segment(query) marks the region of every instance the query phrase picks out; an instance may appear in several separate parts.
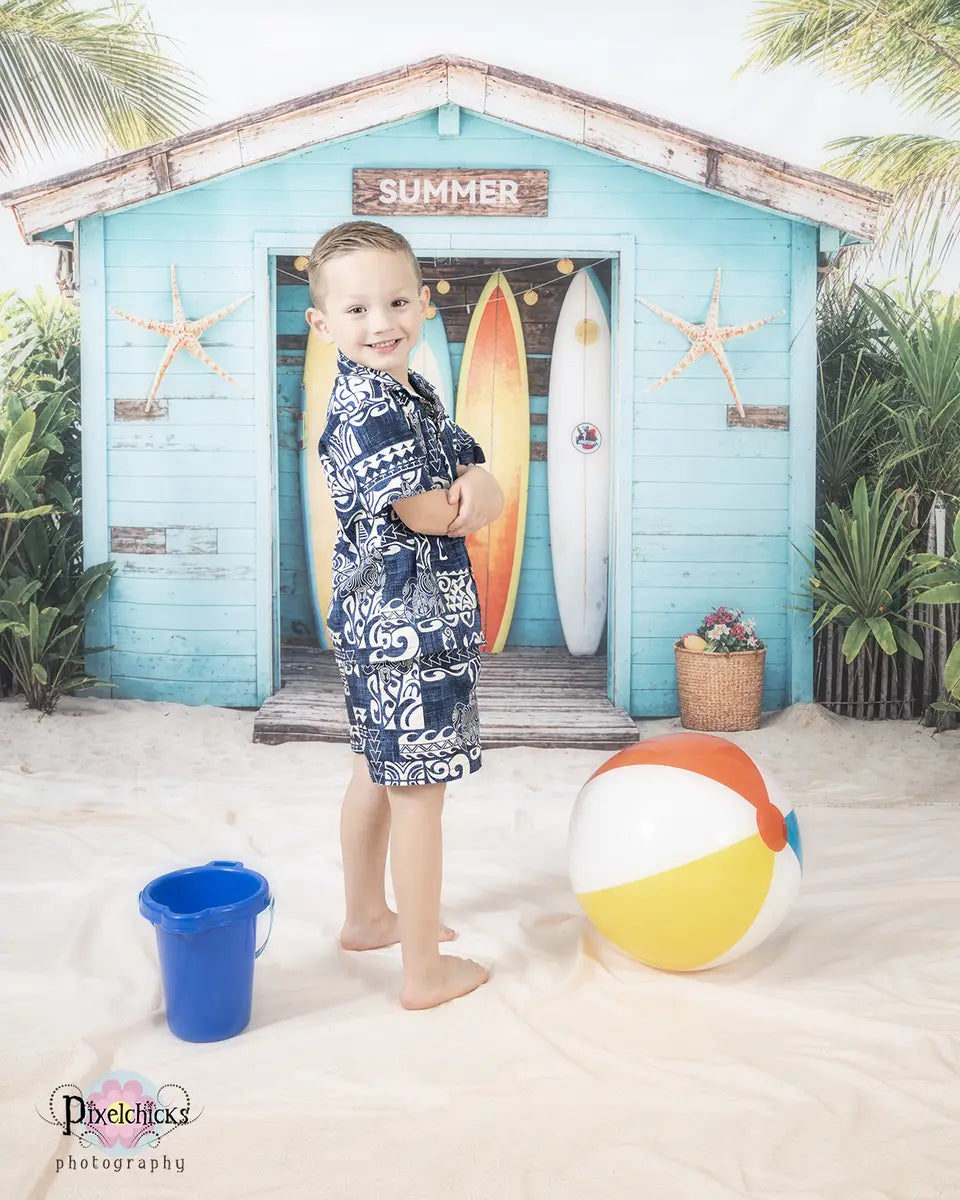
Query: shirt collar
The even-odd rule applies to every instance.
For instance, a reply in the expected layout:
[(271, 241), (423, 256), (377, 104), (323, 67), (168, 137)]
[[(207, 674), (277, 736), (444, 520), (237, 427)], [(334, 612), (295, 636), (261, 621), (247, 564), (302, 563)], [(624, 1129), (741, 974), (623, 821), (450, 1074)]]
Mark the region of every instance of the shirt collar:
[[(407, 389), (389, 373), (357, 362), (349, 357), (338, 347), (337, 356), (337, 365), (339, 373), (357, 375), (374, 380), (405, 394), (409, 394)], [(408, 368), (408, 376), (413, 389), (425, 400), (432, 403), (438, 413), (441, 407), (439, 392), (425, 377)]]

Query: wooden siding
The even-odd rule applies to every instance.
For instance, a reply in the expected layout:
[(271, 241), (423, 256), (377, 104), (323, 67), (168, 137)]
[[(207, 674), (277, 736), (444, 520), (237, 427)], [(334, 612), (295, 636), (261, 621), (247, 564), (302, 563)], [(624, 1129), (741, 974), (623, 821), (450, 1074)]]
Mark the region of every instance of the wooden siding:
[[(706, 316), (716, 269), (721, 266), (720, 323), (739, 324), (787, 308), (788, 315), (726, 346), (745, 405), (790, 406), (791, 221), (633, 167), (600, 160), (579, 149), (462, 112), (458, 139), (436, 137), (436, 114), (300, 153), (102, 218), (107, 295), (88, 288), (81, 296), (89, 329), (105, 303), (134, 314), (166, 318), (170, 312), (169, 266), (175, 263), (187, 316), (202, 315), (253, 289), (253, 236), (266, 230), (300, 235), (305, 253), (322, 230), (350, 216), (350, 179), (353, 166), (530, 166), (551, 171), (550, 218), (538, 220), (527, 257), (536, 256), (539, 237), (558, 247), (601, 233), (634, 237), (636, 270), (622, 287), (695, 322)], [(106, 512), (91, 513), (106, 558), (110, 527), (156, 529), (193, 527), (217, 531), (215, 554), (115, 555), (121, 571), (111, 587), (112, 668), (119, 695), (254, 707), (257, 703), (257, 449), (267, 431), (257, 426), (254, 393), (256, 311), (248, 304), (215, 325), (203, 339), (209, 353), (239, 381), (233, 386), (181, 352), (168, 371), (159, 394), (167, 410), (154, 421), (132, 420), (118, 402), (143, 399), (162, 355), (163, 339), (107, 313), (105, 355), (108, 480)], [(747, 609), (769, 646), (765, 708), (788, 702), (788, 618), (789, 430), (727, 427), (728, 389), (713, 359), (704, 359), (652, 394), (644, 390), (680, 358), (689, 344), (680, 332), (636, 303), (632, 363), (637, 387), (632, 426), (632, 562), (617, 565), (631, 580), (629, 711), (640, 717), (678, 712), (671, 643), (718, 603)], [(463, 217), (409, 217), (392, 222), (409, 236), (442, 231), (467, 248), (479, 222)], [(484, 218), (483, 234), (529, 235), (530, 218)], [(278, 376), (281, 440), (290, 438), (291, 380)], [(289, 548), (300, 505), (280, 503), (281, 534)], [(551, 600), (541, 588), (538, 603), (546, 614)]]

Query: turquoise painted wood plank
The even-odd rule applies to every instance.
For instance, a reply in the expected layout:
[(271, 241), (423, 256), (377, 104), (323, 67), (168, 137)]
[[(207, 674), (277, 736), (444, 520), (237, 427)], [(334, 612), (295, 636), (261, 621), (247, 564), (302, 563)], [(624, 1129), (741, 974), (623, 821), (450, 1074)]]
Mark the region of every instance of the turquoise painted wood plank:
[[(235, 400), (238, 405), (238, 411), (243, 411), (248, 403), (253, 403), (254, 383), (252, 375), (244, 373), (236, 376), (233, 383), (209, 371), (204, 374), (196, 373), (181, 377), (164, 375), (157, 398), (165, 402), (172, 398), (183, 399), (185, 391), (189, 391), (192, 402), (199, 407), (207, 399), (224, 401)], [(155, 370), (151, 372), (127, 373), (111, 372), (108, 382), (110, 407), (117, 400), (132, 400), (145, 401), (150, 391), (155, 375)], [(155, 417), (150, 419), (150, 426), (164, 424), (163, 417)], [(123, 421), (113, 421), (118, 425), (131, 424)]]
[(255, 629), (158, 629), (139, 626), (123, 626), (115, 624), (112, 635), (116, 650), (132, 656), (147, 654), (159, 656), (175, 655), (192, 657), (234, 655), (250, 658), (255, 654), (256, 644)]
[[(664, 688), (658, 689), (648, 689), (638, 688), (631, 691), (629, 713), (636, 718), (659, 718), (676, 716), (679, 712), (679, 703), (676, 688)], [(762, 703), (762, 710), (767, 713), (785, 707), (784, 688), (764, 688)]]
[[(191, 395), (181, 396), (164, 395), (160, 397), (167, 407), (166, 414), (160, 415), (158, 411), (150, 418), (145, 427), (151, 429), (174, 427), (187, 425), (245, 427), (255, 430), (253, 396), (238, 394), (234, 388), (232, 394), (221, 398)], [(111, 399), (108, 416), (108, 424), (124, 430), (130, 430), (135, 424), (127, 420), (116, 420)], [(248, 435), (251, 444), (257, 433), (251, 431)], [(125, 400), (131, 397), (117, 397)]]
[[(217, 322), (201, 335), (201, 343), (212, 355), (215, 349), (226, 346), (248, 348), (254, 336), (254, 322), (246, 317), (239, 315), (239, 310)], [(139, 328), (117, 316), (107, 321), (106, 340), (108, 351), (126, 348), (139, 348), (149, 344), (164, 347), (167, 339), (163, 334)], [(159, 314), (144, 311), (133, 315), (141, 316), (146, 319), (171, 320), (170, 312)], [(198, 311), (197, 316), (209, 315)], [(224, 306), (222, 299), (219, 306)]]
[[(664, 641), (654, 648), (653, 644), (635, 651), (634, 666), (634, 688), (649, 689), (659, 689), (676, 688), (676, 668), (672, 642)], [(781, 693), (787, 688), (788, 666), (785, 655), (779, 659), (771, 658), (769, 651), (764, 671), (764, 688), (775, 689)], [(679, 703), (674, 713), (679, 715)]]
[[(634, 476), (637, 483), (653, 484), (674, 482), (678, 484), (711, 483), (734, 484), (744, 477), (744, 464), (738, 461), (715, 456), (710, 458), (672, 459), (667, 461), (644, 458), (638, 465)], [(788, 487), (787, 458), (778, 459), (766, 458), (753, 460), (747, 468), (751, 484), (780, 484)]]
[(256, 556), (247, 554), (139, 554), (113, 553), (111, 557), (117, 565), (116, 579), (142, 578), (187, 579), (229, 582), (256, 578)]
[[(676, 689), (676, 669), (672, 652), (668, 661), (656, 662), (640, 661), (636, 674), (639, 687), (645, 690), (668, 690), (671, 686)], [(764, 690), (782, 692), (786, 685), (787, 667), (785, 662), (771, 663), (765, 663), (764, 677)]]
[[(727, 405), (715, 381), (702, 381), (703, 387), (699, 396), (693, 396), (687, 391), (688, 400), (681, 393), (667, 392), (665, 388), (654, 393), (642, 395), (635, 406), (633, 425), (635, 430), (669, 431), (710, 430), (719, 432), (726, 436), (728, 429), (726, 418)], [(751, 433), (758, 444), (780, 440), (783, 461), (789, 457), (789, 430), (752, 429), (739, 431)], [(712, 455), (699, 455), (700, 460), (711, 458), (727, 460), (722, 443), (718, 442)], [(765, 404), (777, 403), (784, 397), (765, 395), (762, 399)], [(733, 401), (728, 391), (727, 398), (732, 405)]]
[(302, 512), (299, 497), (290, 492), (278, 496), (278, 516), (280, 521), (302, 519)]
[[(192, 255), (182, 262), (175, 261), (181, 299), (185, 302), (197, 293), (213, 294), (215, 307), (226, 303), (253, 289), (250, 268), (238, 265), (238, 257), (228, 264), (195, 264)], [(164, 262), (116, 265), (108, 271), (107, 285), (111, 305), (115, 293), (129, 295), (132, 291), (142, 296), (151, 293), (160, 293), (171, 299), (170, 272), (170, 258)], [(131, 315), (143, 315), (134, 310)]]
[(666, 507), (676, 510), (693, 509), (699, 511), (707, 509), (730, 511), (758, 507), (770, 512), (787, 512), (789, 498), (786, 485), (767, 485), (744, 481), (740, 483), (707, 482), (703, 483), (635, 483), (632, 491), (634, 508), (646, 510), (658, 507)]
[[(195, 411), (197, 420), (177, 420), (183, 424), (218, 424), (215, 418), (208, 421), (199, 418), (207, 401), (237, 404), (237, 422), (228, 419), (229, 424), (255, 425), (255, 421), (249, 420), (246, 413), (254, 407), (254, 383), (252, 375), (242, 375), (232, 383), (209, 371), (205, 376), (194, 376), (178, 388), (175, 380), (168, 381), (166, 375), (161, 384), (159, 399), (170, 405), (178, 404), (182, 407), (188, 403)], [(111, 373), (108, 379), (111, 424), (130, 425), (129, 421), (117, 420), (112, 416), (116, 400), (130, 400), (145, 401), (149, 393), (156, 371), (133, 373)], [(149, 418), (150, 427), (173, 422), (158, 413)]]
[(611, 451), (611, 475), (609, 515), (610, 547), (605, 645), (607, 652), (607, 696), (619, 707), (627, 706), (632, 682), (632, 660), (630, 654), (630, 615), (632, 611), (633, 587), (624, 566), (630, 551), (633, 528), (632, 490), (635, 459), (627, 437), (635, 401), (633, 355), (636, 332), (635, 324), (629, 317), (636, 276), (636, 247), (633, 238), (624, 236), (620, 240), (617, 259), (611, 265), (611, 425), (623, 435), (614, 439)]
[(144, 604), (189, 606), (194, 605), (213, 605), (219, 608), (255, 606), (256, 584), (254, 580), (207, 580), (148, 578), (126, 575), (114, 578), (111, 582), (109, 591), (112, 604)]
[(250, 554), (255, 553), (255, 529), (250, 529), (217, 529), (218, 551), (223, 554)]
[(303, 541), (303, 524), (301, 519), (295, 517), (280, 520), (279, 526), (281, 539), (284, 545), (292, 546), (297, 544), (302, 545)]
[(703, 431), (695, 429), (685, 432), (669, 430), (642, 429), (634, 431), (633, 447), (636, 465), (640, 457), (683, 458), (708, 458), (716, 455), (721, 448), (733, 458), (740, 460), (749, 460), (754, 457), (783, 459), (787, 448), (783, 441), (775, 435), (753, 429), (726, 429), (719, 431)]
[(118, 699), (134, 699), (200, 706), (205, 705), (233, 708), (259, 708), (255, 683), (191, 682), (161, 678), (147, 679), (117, 676), (114, 680), (115, 688), (111, 695)]
[(240, 683), (245, 684), (255, 676), (256, 659), (254, 655), (245, 656), (228, 653), (220, 655), (210, 654), (193, 655), (133, 653), (113, 651), (114, 670), (117, 677), (212, 683)]
[[(731, 349), (727, 343), (725, 351), (744, 404), (770, 402), (765, 396), (758, 397), (747, 392), (743, 386), (746, 381), (783, 381), (785, 386), (787, 377), (783, 354), (751, 351), (742, 353)], [(690, 345), (689, 341), (681, 334), (671, 348), (665, 345), (657, 349), (644, 328), (637, 333), (638, 347), (635, 353), (635, 363), (639, 386), (645, 389), (662, 377), (683, 357)], [(735, 403), (726, 381), (712, 356), (704, 356), (684, 370), (693, 379), (714, 379), (718, 385), (718, 398), (722, 386), (725, 403)], [(673, 379), (648, 395), (656, 397), (660, 403), (666, 403)]]
[[(680, 607), (669, 612), (659, 612), (635, 613), (633, 617), (631, 643), (637, 639), (663, 639), (670, 644), (685, 633), (696, 631), (713, 604), (699, 607), (688, 605), (685, 599)], [(779, 641), (786, 645), (788, 618), (787, 612), (764, 612), (754, 607), (744, 613), (757, 619), (758, 634), (765, 643)]]
[[(717, 263), (712, 267), (683, 268), (679, 266), (665, 268), (658, 264), (643, 261), (636, 271), (634, 292), (667, 311), (676, 311), (670, 305), (701, 303), (705, 297), (708, 307), (715, 281)], [(752, 264), (741, 263), (734, 268), (723, 270), (721, 288), (721, 304), (732, 297), (756, 299), (763, 307), (773, 299), (774, 306), (769, 314), (760, 312), (759, 316), (770, 315), (781, 307), (789, 286), (789, 272), (767, 268), (752, 269)], [(650, 312), (637, 303), (636, 310)], [(700, 310), (706, 316), (707, 306)]]
[[(79, 230), (78, 279), (80, 286), (80, 330), (84, 349), (81, 358), (81, 422), (84, 433), (81, 443), (81, 467), (83, 479), (82, 529), (83, 539), (83, 565), (85, 569), (107, 560), (109, 553), (106, 423), (106, 367), (104, 341), (106, 314), (106, 285), (103, 251), (103, 217), (93, 216), (80, 222)], [(110, 644), (110, 613), (108, 600), (105, 595), (95, 604), (85, 606), (84, 646), (105, 646)], [(110, 681), (111, 676), (111, 651), (85, 655), (86, 668), (91, 676)]]
[(227, 605), (220, 603), (130, 602), (113, 599), (111, 603), (111, 615), (114, 628), (123, 627), (149, 631), (190, 631), (194, 632), (228, 630), (256, 633), (256, 608), (252, 605)]
[(256, 528), (256, 509), (253, 503), (227, 503), (205, 504), (199, 511), (196, 505), (191, 503), (110, 501), (108, 512), (109, 526), (157, 526), (176, 525), (185, 526), (201, 524), (206, 527), (243, 528)]
[(747, 537), (718, 534), (707, 538), (698, 534), (678, 535), (668, 538), (636, 534), (632, 541), (633, 558), (635, 562), (661, 562), (665, 563), (712, 562), (776, 562), (785, 564), (787, 560), (787, 543), (784, 537)]
[[(675, 663), (672, 662), (652, 665), (639, 663), (636, 670), (637, 679), (632, 690), (634, 704), (638, 695), (643, 694), (648, 695), (660, 693), (666, 696), (672, 695), (674, 706), (673, 711), (663, 715), (679, 715), (679, 707)], [(782, 700), (787, 684), (787, 666), (785, 662), (765, 666), (763, 688), (764, 710), (785, 706)], [(776, 698), (778, 703), (766, 703)]]
[[(170, 448), (153, 450), (112, 450), (110, 456), (111, 478), (133, 477), (138, 479), (155, 478), (171, 483), (181, 479), (191, 484), (209, 482), (210, 478), (235, 479), (239, 484), (248, 483), (254, 457), (253, 451), (236, 452), (230, 451), (189, 451)], [(117, 499), (115, 493), (111, 490), (112, 499)]]
[(176, 426), (170, 423), (156, 424), (134, 421), (113, 423), (108, 430), (110, 454), (126, 451), (144, 455), (167, 454), (171, 460), (187, 453), (248, 455), (252, 453), (256, 437), (255, 426), (244, 425), (236, 427), (232, 424)]
[[(631, 418), (636, 428), (659, 428), (657, 421), (683, 422), (683, 428), (699, 421), (715, 423), (718, 409), (721, 419), (725, 420), (726, 407), (735, 403), (724, 378), (690, 375), (686, 371), (659, 388), (650, 390), (656, 379), (648, 377), (638, 381), (636, 404)], [(748, 402), (789, 406), (789, 380), (785, 378), (765, 383), (763, 397), (752, 397)], [(780, 436), (787, 432), (778, 430), (749, 431), (761, 445), (765, 439)], [(686, 414), (686, 408), (701, 409), (701, 413)], [(683, 417), (670, 415), (682, 411)]]
[(718, 512), (690, 510), (674, 511), (662, 509), (634, 509), (633, 528), (634, 533), (659, 535), (694, 534), (709, 537), (719, 534), (754, 535), (774, 535), (787, 536), (788, 514), (784, 511), (768, 513), (760, 512), (740, 512), (729, 510)]
[[(781, 355), (790, 349), (790, 328), (781, 317), (777, 320), (724, 344), (724, 352), (733, 367), (735, 360), (762, 355)], [(637, 337), (641, 340), (637, 351), (640, 363), (648, 361), (647, 356), (655, 352), (671, 351), (681, 345), (680, 338), (689, 347), (689, 341), (684, 334), (662, 319), (656, 323), (645, 320), (637, 320)], [(722, 316), (721, 324), (730, 326), (747, 323), (773, 313), (759, 312), (761, 306), (770, 307), (770, 303), (758, 302), (756, 298), (737, 299)], [(671, 307), (657, 299), (658, 306), (694, 323), (702, 323), (706, 318), (706, 312), (697, 311), (697, 305), (680, 302)], [(733, 374), (737, 377), (736, 366)]]
[[(556, 591), (551, 568), (544, 569), (532, 568), (520, 571), (523, 578), (522, 590), (525, 597), (540, 596), (555, 598)], [(520, 594), (520, 586), (518, 582), (518, 601)]]
[(275, 305), (273, 260), (267, 249), (254, 238), (254, 310), (260, 320), (259, 335), (255, 339), (255, 388), (257, 428), (263, 432), (257, 443), (256, 479), (257, 485), (257, 587), (258, 631), (255, 667), (258, 701), (262, 703), (281, 685), (281, 626), (276, 595), (277, 583), (280, 577), (279, 544), (277, 529), (279, 515), (274, 504), (275, 482), (277, 476), (275, 342), (266, 336), (272, 327)]
[(197, 504), (194, 522), (205, 519), (206, 506), (211, 503), (241, 503), (249, 505), (255, 503), (255, 482), (248, 476), (236, 476), (228, 477), (209, 474), (199, 478), (186, 477), (180, 474), (158, 475), (139, 475), (126, 461), (121, 468), (122, 472), (110, 476), (110, 493), (112, 502), (134, 502), (166, 504), (172, 502)]
[(732, 592), (745, 588), (785, 589), (787, 568), (784, 562), (763, 562), (739, 563), (735, 561), (706, 563), (692, 559), (687, 564), (671, 563), (632, 563), (633, 586), (647, 588), (658, 586), (668, 588), (679, 584), (699, 589), (710, 587)]
[[(785, 603), (782, 589), (776, 586), (758, 587), (742, 585), (722, 589), (727, 593), (725, 600), (716, 596), (718, 587), (698, 584), (696, 580), (680, 582), (679, 578), (676, 586), (667, 586), (650, 583), (635, 593), (634, 613), (651, 612), (669, 613), (679, 610), (700, 612), (701, 616), (710, 611), (719, 603), (744, 609), (747, 616), (756, 616), (758, 612), (775, 611)], [(736, 590), (736, 597), (728, 593)]]
[[(110, 305), (130, 314), (163, 320), (173, 319), (169, 267), (167, 263), (165, 286), (154, 286), (163, 282), (163, 271), (160, 267), (159, 276), (148, 281), (152, 286), (140, 286), (134, 279), (129, 287), (116, 286), (117, 268), (111, 270)], [(181, 296), (188, 317), (194, 318), (212, 313), (245, 293), (242, 287), (236, 294), (216, 283), (208, 290), (192, 289), (185, 295), (181, 277), (186, 268), (177, 262), (177, 273)], [(235, 320), (248, 320), (245, 311), (251, 301), (213, 326), (201, 336), (204, 346), (209, 338), (215, 335), (219, 326)], [(124, 325), (132, 331), (136, 328), (110, 312), (108, 318), (112, 329), (122, 329)], [(210, 279), (219, 279), (221, 272), (213, 271)]]
[(519, 618), (515, 615), (507, 642), (508, 648), (512, 645), (530, 647), (550, 647), (563, 645), (562, 628), (558, 618), (553, 620), (548, 619), (538, 620)]
[[(799, 606), (808, 604), (801, 593), (808, 570), (800, 553), (813, 560), (813, 532), (815, 521), (816, 402), (817, 388), (816, 303), (816, 229), (795, 222), (792, 252), (791, 332), (790, 373), (793, 402), (790, 454), (791, 486), (789, 521), (790, 545), (788, 583), (791, 603)], [(813, 699), (813, 643), (810, 622), (812, 611), (791, 611), (791, 673), (787, 691), (790, 703), (809, 702)]]
[[(162, 358), (166, 343), (162, 336), (143, 331), (143, 344), (107, 347), (107, 368), (110, 373), (128, 374), (156, 372)], [(252, 374), (253, 350), (250, 345), (220, 345), (203, 338), (202, 344), (222, 369), (235, 378)], [(173, 381), (191, 378), (204, 378), (209, 375), (216, 379), (221, 378), (207, 366), (181, 351), (169, 366), (161, 384), (161, 396), (166, 383), (168, 395)], [(156, 338), (156, 344), (148, 343), (149, 338)]]
[[(569, 189), (561, 170), (550, 180), (550, 222), (580, 218), (588, 207), (596, 219), (615, 219), (628, 227), (636, 222), (638, 248), (671, 246), (682, 247), (697, 242), (726, 247), (737, 246), (752, 247), (789, 244), (791, 221), (737, 216), (718, 217), (706, 210), (699, 216), (677, 217), (638, 211), (636, 190), (628, 187), (621, 191), (602, 190), (595, 193)], [(213, 206), (198, 212), (186, 211), (182, 205), (165, 212), (154, 211), (149, 218), (149, 241), (168, 241), (174, 248), (188, 242), (201, 247), (200, 256), (203, 260), (206, 247), (225, 242), (247, 242), (254, 227), (259, 226), (276, 214), (276, 196), (262, 191), (258, 211), (245, 210), (227, 214)], [(144, 214), (132, 211), (108, 216), (107, 266), (124, 265), (124, 252), (134, 252), (144, 237)], [(300, 220), (286, 231), (315, 234), (317, 211), (335, 210), (343, 195), (334, 184), (326, 193), (304, 193), (284, 196), (284, 214), (298, 214)]]
[[(221, 267), (236, 270), (238, 259), (236, 242), (196, 241), (151, 237), (146, 229), (140, 239), (106, 244), (108, 282), (113, 283), (113, 272), (128, 272), (133, 269), (165, 271), (168, 294), (171, 262), (177, 267), (178, 285), (185, 310), (192, 309), (190, 291), (198, 271)], [(686, 243), (672, 245), (652, 243), (637, 250), (645, 272), (697, 271), (710, 273), (710, 282), (704, 298), (709, 302), (717, 267), (730, 274), (789, 273), (790, 245), (764, 243), (750, 247), (746, 261), (744, 246)], [(550, 218), (550, 237), (554, 241), (583, 234), (618, 236), (629, 231), (630, 222), (620, 216), (594, 216), (586, 204), (581, 217)], [(524, 224), (529, 225), (529, 217), (484, 217), (485, 233), (523, 234)], [(323, 225), (315, 216), (294, 217), (286, 213), (282, 223), (287, 232), (314, 239)], [(475, 217), (444, 216), (444, 231), (475, 238)], [(393, 217), (390, 222), (403, 232), (405, 227), (412, 229), (418, 218)], [(191, 276), (186, 280), (181, 278), (181, 264), (191, 264)], [(227, 294), (227, 284), (223, 283), (224, 304), (244, 293)], [(646, 299), (658, 304), (657, 296), (641, 292)], [(129, 286), (129, 276), (121, 276), (118, 282)], [(211, 288), (211, 279), (202, 280), (204, 290)], [(344, 214), (331, 214), (330, 221), (341, 220)], [(637, 216), (638, 226), (644, 218)]]

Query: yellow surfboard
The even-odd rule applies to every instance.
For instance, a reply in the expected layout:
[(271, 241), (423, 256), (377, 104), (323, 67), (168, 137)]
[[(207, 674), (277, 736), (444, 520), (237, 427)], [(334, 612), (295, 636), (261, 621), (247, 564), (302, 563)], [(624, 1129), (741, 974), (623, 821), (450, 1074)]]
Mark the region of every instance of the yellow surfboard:
[(504, 649), (513, 615), (521, 565), (527, 506), (530, 447), (529, 391), (525, 346), (518, 306), (504, 274), (498, 270), (488, 280), (472, 315), (460, 370), (455, 421), (476, 439), (486, 454), (487, 466), (502, 488), (505, 502), (503, 512), (495, 522), (465, 539), (478, 589), (487, 653), (499, 653)]
[(304, 365), (301, 420), (302, 424), (300, 472), (306, 558), (317, 633), (324, 648), (330, 648), (326, 619), (332, 596), (332, 563), (337, 530), (336, 512), (328, 488), (318, 452), (318, 442), (325, 427), (329, 402), (337, 369), (337, 344), (324, 342), (311, 328), (308, 338)]

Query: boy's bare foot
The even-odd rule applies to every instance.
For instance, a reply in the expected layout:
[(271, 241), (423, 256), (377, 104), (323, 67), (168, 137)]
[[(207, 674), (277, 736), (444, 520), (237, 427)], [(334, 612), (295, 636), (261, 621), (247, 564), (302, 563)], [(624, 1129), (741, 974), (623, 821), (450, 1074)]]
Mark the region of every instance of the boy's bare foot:
[(470, 993), (489, 979), (489, 972), (475, 961), (450, 955), (442, 955), (439, 960), (439, 967), (434, 975), (420, 979), (415, 982), (404, 982), (400, 992), (400, 1002), (405, 1009), (426, 1009)]
[[(341, 947), (347, 950), (366, 950), (384, 947), (398, 943), (400, 939), (399, 927), (397, 914), (390, 909), (382, 917), (360, 923), (344, 924), (340, 937)], [(438, 941), (442, 943), (455, 940), (458, 935), (454, 929), (441, 924), (438, 935)]]

